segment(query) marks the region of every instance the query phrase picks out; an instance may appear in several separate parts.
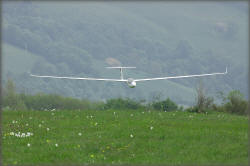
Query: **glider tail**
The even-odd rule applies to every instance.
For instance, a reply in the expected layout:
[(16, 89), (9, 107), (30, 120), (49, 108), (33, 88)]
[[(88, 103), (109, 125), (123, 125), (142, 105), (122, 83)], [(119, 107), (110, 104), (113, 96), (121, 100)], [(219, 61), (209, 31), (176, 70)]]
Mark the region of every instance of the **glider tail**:
[(105, 68), (114, 69), (120, 69), (120, 76), (121, 80), (124, 80), (123, 73), (123, 69), (128, 69), (137, 68), (135, 67), (107, 67)]

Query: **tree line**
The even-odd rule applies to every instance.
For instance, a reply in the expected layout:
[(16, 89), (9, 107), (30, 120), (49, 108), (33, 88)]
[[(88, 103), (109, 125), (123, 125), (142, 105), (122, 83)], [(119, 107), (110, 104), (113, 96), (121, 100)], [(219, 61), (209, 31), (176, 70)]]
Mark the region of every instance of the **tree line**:
[(221, 104), (215, 104), (212, 97), (207, 97), (202, 84), (199, 85), (196, 90), (197, 94), (197, 98), (194, 106), (188, 107), (184, 109), (183, 106), (179, 106), (173, 101), (169, 98), (162, 100), (155, 100), (149, 103), (147, 103), (144, 101), (133, 100), (129, 98), (118, 98), (110, 99), (106, 101), (92, 101), (85, 99), (80, 99), (68, 97), (61, 96), (56, 94), (50, 94), (38, 93), (33, 95), (22, 93), (17, 93), (15, 89), (15, 85), (12, 80), (8, 80), (2, 91), (2, 110), (36, 110), (40, 111), (61, 110), (108, 110), (112, 109), (117, 110), (139, 110), (137, 109), (146, 110), (155, 110), (168, 112), (169, 111), (184, 111), (200, 113), (205, 113), (211, 111), (227, 112), (230, 113), (245, 115), (247, 114), (249, 104), (247, 100), (245, 100), (243, 95), (240, 91), (236, 90), (231, 91), (226, 95), (221, 92), (220, 91), (219, 95), (222, 101)]

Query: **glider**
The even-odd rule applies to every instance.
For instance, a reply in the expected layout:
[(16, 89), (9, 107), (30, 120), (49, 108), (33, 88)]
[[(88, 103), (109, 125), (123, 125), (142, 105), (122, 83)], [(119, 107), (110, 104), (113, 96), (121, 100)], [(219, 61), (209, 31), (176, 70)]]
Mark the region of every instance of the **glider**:
[(85, 80), (102, 81), (108, 81), (119, 82), (123, 82), (127, 83), (130, 88), (134, 88), (136, 86), (136, 82), (146, 81), (159, 80), (175, 79), (180, 78), (200, 77), (206, 76), (219, 75), (227, 74), (227, 69), (226, 67), (226, 71), (221, 73), (211, 73), (207, 74), (191, 75), (178, 76), (160, 77), (153, 78), (135, 79), (132, 78), (124, 79), (123, 74), (123, 69), (128, 69), (135, 68), (137, 67), (107, 67), (105, 68), (115, 69), (119, 69), (120, 71), (120, 79), (115, 79), (97, 78), (92, 78), (86, 77), (88, 78), (80, 77), (71, 77), (59, 76), (37, 75), (31, 74), (29, 75), (33, 77), (48, 78), (64, 79), (79, 80)]

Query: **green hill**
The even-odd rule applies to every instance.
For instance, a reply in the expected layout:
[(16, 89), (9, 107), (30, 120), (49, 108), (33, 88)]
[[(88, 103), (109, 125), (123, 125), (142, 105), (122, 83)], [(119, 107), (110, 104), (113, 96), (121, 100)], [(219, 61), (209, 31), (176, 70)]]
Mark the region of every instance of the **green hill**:
[[(3, 59), (2, 59), (4, 63), (3, 64), (3, 72), (5, 76), (8, 72), (19, 74), (20, 74), (24, 73), (30, 70), (33, 66), (35, 62), (40, 61), (44, 58), (41, 57), (36, 55), (19, 48), (8, 44), (4, 43), (2, 44), (3, 52)], [(19, 62), (17, 63), (12, 63), (14, 62)]]
[(37, 74), (68, 76), (101, 77), (115, 78), (119, 77), (118, 71), (113, 71), (103, 68), (112, 65), (137, 66), (136, 70), (126, 71), (126, 76), (139, 78), (194, 74), (214, 72), (223, 72), (228, 65), (229, 75), (203, 78), (208, 94), (213, 95), (219, 91), (229, 91), (237, 88), (247, 96), (247, 85), (248, 27), (247, 16), (246, 3), (183, 3), (158, 2), (154, 3), (144, 2), (116, 2), (3, 2), (2, 34), (3, 38), (3, 77), (5, 81), (9, 77), (15, 81), (18, 91), (23, 91), (29, 93), (43, 92), (48, 93), (56, 93), (69, 96), (99, 100), (116, 97), (126, 97), (151, 100), (156, 95), (161, 94), (163, 98), (168, 96), (180, 104), (193, 104), (195, 96), (194, 89), (201, 80), (196, 78), (139, 83), (135, 89), (130, 89), (125, 85), (114, 83), (41, 79), (31, 78), (27, 75), (28, 71)]

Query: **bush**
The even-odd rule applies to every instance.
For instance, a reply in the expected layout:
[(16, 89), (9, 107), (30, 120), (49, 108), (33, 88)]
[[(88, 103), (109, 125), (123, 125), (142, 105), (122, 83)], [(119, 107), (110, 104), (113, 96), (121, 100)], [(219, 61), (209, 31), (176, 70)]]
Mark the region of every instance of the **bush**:
[(87, 100), (84, 100), (76, 99), (68, 97), (64, 97), (54, 94), (45, 94), (39, 93), (41, 94), (31, 95), (23, 95), (23, 98), (24, 102), (28, 109), (39, 110), (50, 110), (54, 109), (69, 110), (74, 110), (78, 109), (83, 110), (90, 109), (90, 107), (91, 103)]
[(222, 104), (220, 105), (213, 106), (214, 110), (221, 112), (225, 112), (239, 114), (247, 114), (248, 107), (249, 105), (247, 101), (246, 99), (245, 101), (243, 94), (238, 90), (233, 90), (226, 95), (228, 96), (225, 96), (223, 92), (219, 92), (219, 98), (222, 99)]
[(124, 99), (120, 98), (116, 98), (118, 99), (109, 99), (104, 106), (104, 109), (137, 109), (145, 107), (143, 106), (138, 102), (128, 98)]
[(173, 111), (178, 109), (178, 108), (177, 104), (173, 102), (173, 101), (168, 98), (166, 100), (162, 101), (154, 102), (152, 105), (153, 108), (157, 110), (168, 111)]
[(188, 112), (195, 112), (197, 111), (193, 108), (195, 107), (188, 107), (183, 111)]
[(224, 103), (224, 105), (226, 112), (234, 113), (239, 114), (245, 114), (247, 113), (248, 105), (247, 101), (244, 98), (243, 94), (240, 93), (240, 91), (236, 90), (229, 92), (228, 96), (226, 98), (226, 103)]

